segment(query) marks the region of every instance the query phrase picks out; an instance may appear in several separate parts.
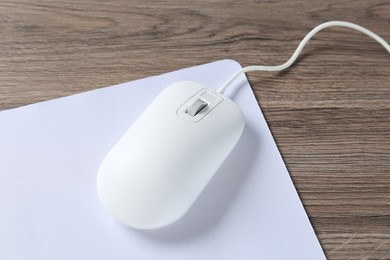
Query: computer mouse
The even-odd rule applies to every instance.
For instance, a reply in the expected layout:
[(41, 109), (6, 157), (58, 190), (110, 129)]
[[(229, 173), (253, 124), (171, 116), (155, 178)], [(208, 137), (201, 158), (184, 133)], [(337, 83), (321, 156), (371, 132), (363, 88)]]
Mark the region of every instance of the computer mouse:
[(100, 199), (104, 207), (121, 223), (132, 228), (143, 229), (154, 229), (166, 226), (181, 218), (189, 209), (237, 143), (243, 131), (245, 123), (243, 114), (239, 107), (230, 99), (205, 86), (195, 82), (186, 81), (173, 84), (161, 92), (126, 132), (104, 158), (98, 171), (97, 182), (97, 188)]

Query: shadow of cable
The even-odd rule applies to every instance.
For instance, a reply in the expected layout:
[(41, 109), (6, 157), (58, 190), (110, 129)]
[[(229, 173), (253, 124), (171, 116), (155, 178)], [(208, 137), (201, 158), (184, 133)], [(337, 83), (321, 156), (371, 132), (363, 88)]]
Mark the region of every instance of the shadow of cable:
[(167, 227), (154, 230), (136, 230), (132, 229), (127, 231), (136, 232), (151, 242), (166, 243), (164, 244), (183, 242), (201, 237), (209, 232), (211, 232), (229, 209), (232, 202), (238, 193), (244, 181), (251, 169), (258, 155), (260, 141), (248, 124), (246, 126), (241, 138), (237, 145), (228, 157), (225, 162), (187, 213), (179, 220), (175, 223)]

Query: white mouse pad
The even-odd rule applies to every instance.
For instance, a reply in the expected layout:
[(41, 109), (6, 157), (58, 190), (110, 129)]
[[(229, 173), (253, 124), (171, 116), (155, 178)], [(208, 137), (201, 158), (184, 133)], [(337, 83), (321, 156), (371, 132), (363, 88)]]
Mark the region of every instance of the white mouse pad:
[(241, 76), (226, 93), (241, 107), (246, 119), (246, 126), (239, 143), (188, 213), (180, 220), (171, 226), (157, 230), (143, 231), (127, 228), (116, 222), (102, 207), (97, 196), (96, 185), (96, 176), (99, 165), (106, 154), (140, 114), (163, 89), (178, 81), (185, 80), (196, 81), (216, 89), (241, 66), (230, 59), (216, 62), (67, 97), (0, 112), (0, 259), (108, 259), (157, 260), (274, 259), (326, 259), (313, 230), (268, 127), (245, 76)]

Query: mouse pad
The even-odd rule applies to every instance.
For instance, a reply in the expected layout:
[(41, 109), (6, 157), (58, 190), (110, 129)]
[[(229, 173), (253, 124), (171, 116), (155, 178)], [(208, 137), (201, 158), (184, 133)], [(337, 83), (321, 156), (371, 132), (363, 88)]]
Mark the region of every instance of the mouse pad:
[(96, 185), (97, 170), (103, 158), (139, 115), (162, 90), (177, 81), (186, 80), (196, 81), (215, 89), (224, 83), (241, 66), (233, 60), (224, 60), (66, 97), (0, 112), (0, 259), (131, 259), (135, 260), (210, 259), (326, 259), (310, 223), (272, 136), (244, 74), (225, 93), (241, 107), (246, 119), (246, 125), (242, 137), (233, 151), (187, 214), (177, 222), (165, 228), (146, 231), (132, 229), (121, 225), (103, 209), (97, 196)]

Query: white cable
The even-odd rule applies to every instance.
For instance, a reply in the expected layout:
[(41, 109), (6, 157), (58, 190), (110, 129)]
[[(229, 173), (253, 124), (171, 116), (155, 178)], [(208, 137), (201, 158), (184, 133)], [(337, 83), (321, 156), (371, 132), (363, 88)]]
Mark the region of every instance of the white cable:
[(245, 73), (251, 71), (280, 71), (285, 69), (289, 67), (294, 63), (304, 47), (313, 36), (320, 31), (326, 28), (336, 26), (343, 27), (347, 27), (361, 32), (369, 36), (375, 40), (379, 43), (390, 53), (390, 45), (382, 38), (376, 34), (369, 30), (363, 27), (353, 23), (342, 21), (329, 21), (331, 22), (326, 22), (319, 25), (310, 31), (304, 38), (300, 43), (294, 53), (288, 61), (283, 64), (274, 66), (251, 66), (245, 67), (238, 71), (217, 90), (217, 92), (223, 94), (227, 88), (240, 74)]

